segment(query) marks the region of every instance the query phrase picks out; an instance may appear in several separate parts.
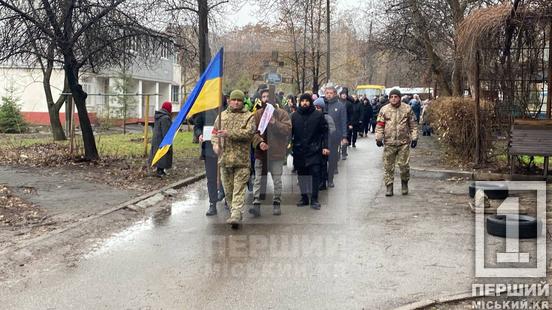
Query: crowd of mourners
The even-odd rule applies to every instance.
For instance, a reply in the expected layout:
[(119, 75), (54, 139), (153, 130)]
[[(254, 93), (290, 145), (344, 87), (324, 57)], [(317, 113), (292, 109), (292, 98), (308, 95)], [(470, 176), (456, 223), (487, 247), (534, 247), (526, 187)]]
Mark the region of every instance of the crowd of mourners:
[[(289, 156), (293, 157), (291, 171), (296, 174), (301, 194), (297, 203), (298, 207), (308, 206), (320, 211), (319, 192), (335, 187), (334, 178), (339, 172), (338, 165), (339, 160), (347, 160), (349, 147), (356, 148), (357, 140), (374, 133), (377, 146), (385, 146), (384, 158), (386, 175), (387, 196), (392, 195), (392, 177), (387, 170), (394, 169), (396, 160), (401, 170), (402, 193), (407, 195), (408, 165), (400, 162), (410, 155), (403, 149), (415, 148), (417, 139), (417, 124), (421, 121), (424, 135), (432, 134), (428, 122), (423, 120), (427, 102), (423, 103), (418, 95), (402, 96), (396, 88), (387, 95), (380, 95), (372, 97), (352, 95), (346, 87), (337, 89), (334, 85), (326, 85), (320, 97), (316, 94), (308, 93), (284, 96), (282, 92), (273, 95), (272, 101), (268, 87), (262, 83), (251, 98), (246, 92), (235, 90), (224, 98), (222, 113), (217, 109), (201, 112), (193, 117), (194, 136), (201, 145), (201, 156), (205, 164), (209, 202), (207, 216), (217, 215), (217, 202), (225, 199), (225, 206), (231, 212), (227, 222), (235, 228), (241, 221), (244, 213), (247, 192), (252, 192), (253, 202), (246, 208), (253, 217), (261, 217), (261, 204), (266, 198), (268, 175), (273, 182), (272, 201), (272, 215), (281, 215), (282, 177)], [(163, 104), (162, 109), (156, 112), (154, 131), (154, 139), (160, 140), (170, 125), (170, 105)], [(163, 177), (172, 160), (172, 153), (157, 163), (157, 175)], [(152, 141), (152, 155), (156, 150), (156, 141)], [(393, 157), (392, 165), (386, 161), (386, 156)], [(400, 147), (390, 155), (386, 153), (396, 147)], [(394, 108), (385, 110), (388, 105)]]

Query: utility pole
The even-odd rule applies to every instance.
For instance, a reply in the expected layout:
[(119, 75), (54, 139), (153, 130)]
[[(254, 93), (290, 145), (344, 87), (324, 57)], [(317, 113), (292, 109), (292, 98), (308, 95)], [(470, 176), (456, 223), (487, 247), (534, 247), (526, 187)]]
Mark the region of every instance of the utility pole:
[(327, 25), (326, 30), (327, 44), (326, 65), (326, 70), (327, 82), (331, 81), (330, 80), (330, 0), (326, 0), (326, 15), (327, 13), (326, 19)]
[(475, 67), (474, 74), (474, 79), (475, 83), (474, 87), (475, 111), (475, 135), (476, 139), (475, 154), (475, 164), (478, 165), (481, 163), (481, 148), (480, 125), (480, 62), (480, 52), (476, 51)]
[(211, 58), (209, 44), (209, 37), (208, 22), (209, 8), (207, 0), (198, 0), (198, 12), (197, 10), (199, 21), (198, 29), (199, 43), (199, 56), (200, 70), (199, 75), (203, 74), (206, 68), (209, 63)]

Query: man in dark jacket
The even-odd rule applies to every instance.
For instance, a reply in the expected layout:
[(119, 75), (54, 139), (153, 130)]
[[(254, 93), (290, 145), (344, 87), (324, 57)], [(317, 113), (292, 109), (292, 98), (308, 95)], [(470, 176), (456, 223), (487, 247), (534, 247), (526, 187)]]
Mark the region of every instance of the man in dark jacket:
[[(152, 144), (150, 158), (150, 163), (155, 155), (162, 141), (172, 124), (171, 118), (172, 108), (172, 102), (167, 101), (162, 104), (162, 109), (155, 112), (154, 119), (155, 119), (153, 131)], [(166, 175), (165, 170), (172, 167), (173, 153), (173, 149), (171, 145), (168, 152), (156, 163), (156, 174), (158, 177), (162, 177)]]
[(347, 136), (349, 144), (354, 148), (356, 148), (356, 142), (358, 137), (358, 133), (361, 129), (362, 113), (362, 108), (361, 104), (358, 99), (347, 97), (348, 113), (348, 134)]
[(328, 147), (328, 125), (322, 112), (316, 110), (313, 104), (311, 95), (307, 94), (303, 94), (300, 98), (297, 113), (292, 113), (292, 136), (294, 163), (297, 171), (301, 193), (301, 198), (297, 205), (301, 207), (309, 204), (309, 200), (308, 193), (311, 192), (310, 203), (311, 208), (319, 210), (321, 205), (318, 201), (318, 195), (320, 182), (321, 166), (323, 162), (323, 156), (327, 156), (331, 153)]
[(367, 135), (370, 130), (371, 124), (371, 120), (373, 116), (373, 111), (372, 106), (368, 98), (364, 98), (362, 104), (362, 124), (360, 132), (367, 136)]
[(212, 216), (217, 214), (216, 204), (218, 200), (217, 168), (218, 170), (217, 161), (217, 155), (214, 153), (211, 140), (204, 140), (203, 132), (205, 127), (212, 130), (215, 120), (218, 114), (218, 109), (214, 109), (206, 111), (194, 115), (194, 134), (198, 139), (201, 144), (201, 152), (200, 159), (204, 161), (207, 181), (207, 186), (209, 198), (209, 208), (205, 215)]
[[(329, 133), (328, 138), (334, 134), (336, 129), (335, 124), (332, 118), (327, 114), (324, 99), (322, 98), (317, 98), (313, 103), (316, 109), (324, 114), (325, 119), (328, 124)], [(321, 169), (321, 176), (320, 181), (321, 183), (319, 189), (320, 191), (327, 190), (328, 170), (328, 156), (323, 156), (323, 161)], [(329, 141), (328, 144), (329, 146)]]
[[(268, 172), (270, 172), (274, 187), (273, 204), (273, 215), (280, 215), (281, 211), (282, 175), (284, 162), (287, 157), (287, 147), (291, 131), (291, 122), (288, 114), (284, 109), (280, 108), (276, 105), (272, 105), (275, 109), (265, 130), (262, 134), (257, 130), (253, 139), (253, 144), (255, 160), (254, 162), (255, 176), (253, 189), (254, 195), (253, 206), (248, 211), (256, 217), (260, 216), (261, 197), (264, 182), (266, 190), (266, 183)], [(271, 105), (268, 101), (269, 90), (261, 90), (261, 108), (256, 111), (254, 115), (255, 123), (255, 128), (258, 129), (267, 106)]]
[(324, 98), (328, 115), (331, 116), (334, 121), (336, 128), (335, 134), (331, 136), (329, 145), (330, 153), (328, 161), (328, 187), (332, 188), (335, 186), (333, 182), (335, 173), (337, 168), (337, 163), (339, 159), (339, 154), (338, 150), (340, 144), (348, 144), (347, 135), (347, 115), (346, 106), (339, 102), (337, 96), (337, 92), (334, 86), (327, 86), (324, 91)]
[(353, 126), (349, 123), (352, 117), (353, 111), (352, 105), (353, 99), (349, 96), (347, 87), (343, 87), (339, 95), (338, 101), (345, 107), (347, 120), (346, 121), (346, 139), (347, 139), (346, 143), (341, 143), (341, 159), (346, 160), (348, 156), (347, 151), (348, 146), (351, 144), (351, 139), (348, 134), (353, 130)]

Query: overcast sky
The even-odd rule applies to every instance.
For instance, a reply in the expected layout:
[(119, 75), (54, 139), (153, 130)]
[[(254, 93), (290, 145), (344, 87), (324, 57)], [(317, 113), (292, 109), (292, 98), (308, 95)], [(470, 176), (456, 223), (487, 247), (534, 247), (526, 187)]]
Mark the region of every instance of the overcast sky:
[[(227, 14), (225, 17), (225, 23), (227, 27), (231, 28), (236, 27), (240, 27), (244, 26), (248, 24), (254, 24), (259, 21), (263, 18), (270, 18), (269, 14), (257, 14), (259, 7), (256, 1), (250, 1), (242, 6), (242, 7), (233, 14)], [(338, 8), (338, 14), (344, 11), (359, 8), (367, 8), (376, 2), (381, 4), (382, 1), (378, 1), (370, 0), (366, 1), (352, 0), (337, 0)]]

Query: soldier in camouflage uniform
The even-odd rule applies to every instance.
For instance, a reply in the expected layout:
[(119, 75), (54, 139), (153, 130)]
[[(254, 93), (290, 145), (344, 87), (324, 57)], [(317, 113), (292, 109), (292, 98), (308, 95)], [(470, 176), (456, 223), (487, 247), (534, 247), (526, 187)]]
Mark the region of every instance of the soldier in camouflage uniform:
[(249, 156), (251, 142), (255, 132), (254, 121), (253, 115), (244, 108), (244, 93), (239, 90), (233, 90), (230, 95), (228, 108), (221, 115), (221, 125), (219, 129), (219, 119), (217, 118), (214, 123), (213, 148), (219, 157), (219, 163), (221, 171), (221, 178), (226, 194), (226, 198), (231, 211), (231, 216), (227, 221), (234, 229), (241, 222), (245, 198), (246, 187), (250, 176), (250, 160)]
[(395, 164), (397, 163), (400, 170), (402, 189), (402, 195), (408, 194), (408, 183), (410, 176), (409, 165), (410, 147), (415, 148), (417, 144), (418, 132), (416, 117), (409, 105), (401, 102), (401, 94), (399, 90), (393, 88), (389, 95), (390, 103), (381, 108), (377, 118), (376, 133), (376, 143), (378, 147), (382, 147), (385, 143), (384, 156), (384, 181), (387, 188), (386, 196), (393, 196), (393, 187)]

